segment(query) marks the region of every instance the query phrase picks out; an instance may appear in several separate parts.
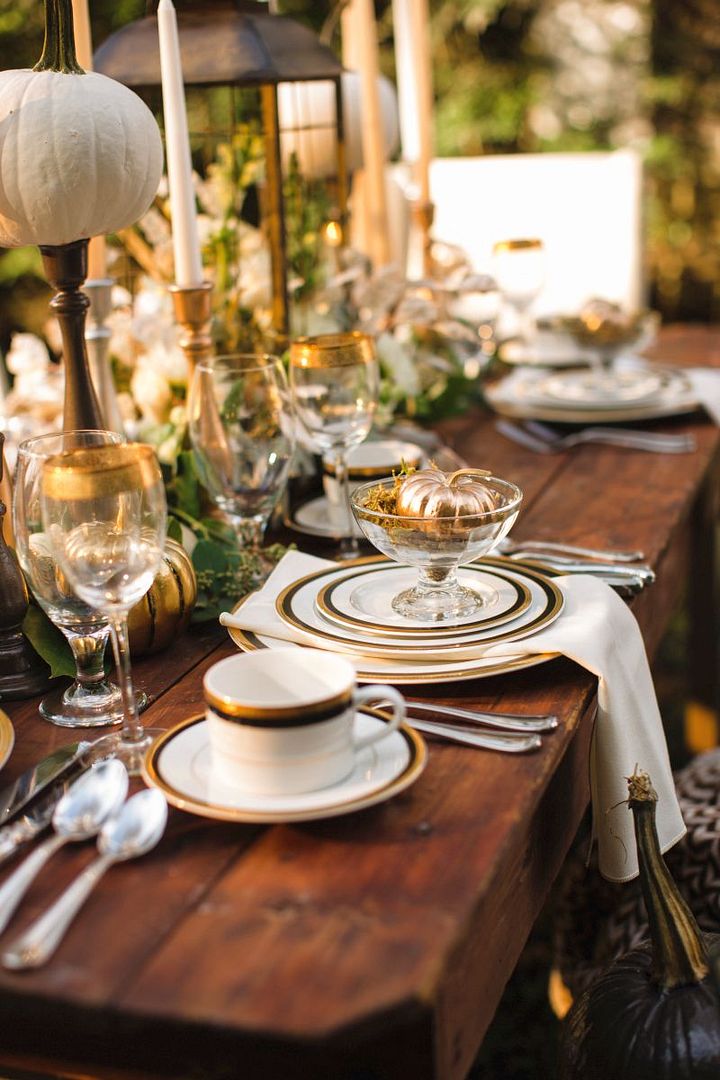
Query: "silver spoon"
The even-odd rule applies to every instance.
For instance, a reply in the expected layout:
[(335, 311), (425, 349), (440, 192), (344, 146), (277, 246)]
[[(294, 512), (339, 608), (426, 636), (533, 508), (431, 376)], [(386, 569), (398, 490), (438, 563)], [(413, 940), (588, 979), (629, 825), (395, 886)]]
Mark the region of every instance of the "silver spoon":
[(163, 795), (157, 789), (147, 789), (134, 796), (124, 804), (117, 815), (106, 822), (101, 831), (98, 840), (99, 855), (68, 887), (60, 896), (1, 956), (5, 967), (12, 969), (34, 968), (42, 965), (53, 955), (69, 925), (103, 875), (114, 863), (131, 859), (149, 852), (159, 841), (164, 831), (167, 819), (167, 804)]
[(30, 886), (46, 862), (66, 843), (86, 840), (97, 835), (105, 821), (119, 809), (127, 795), (128, 775), (124, 766), (119, 760), (108, 760), (91, 768), (75, 781), (57, 804), (52, 815), (52, 822), (55, 834), (46, 840), (24, 860), (0, 888), (0, 933), (4, 929)]

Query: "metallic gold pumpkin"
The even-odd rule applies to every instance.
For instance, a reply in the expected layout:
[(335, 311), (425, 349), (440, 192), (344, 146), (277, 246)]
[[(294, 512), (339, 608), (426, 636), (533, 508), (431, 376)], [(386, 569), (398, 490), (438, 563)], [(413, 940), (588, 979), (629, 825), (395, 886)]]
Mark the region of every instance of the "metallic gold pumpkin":
[(398, 516), (435, 519), (440, 517), (453, 519), (470, 515), (480, 515), (496, 509), (496, 501), (493, 493), (483, 481), (492, 474), (485, 470), (463, 469), (449, 474), (437, 469), (428, 469), (411, 473), (402, 483), (397, 494), (396, 509)]
[(146, 595), (129, 611), (128, 625), (131, 654), (135, 657), (162, 651), (188, 626), (197, 595), (197, 582), (192, 562), (182, 545), (168, 538), (165, 543), (165, 551), (161, 567)]

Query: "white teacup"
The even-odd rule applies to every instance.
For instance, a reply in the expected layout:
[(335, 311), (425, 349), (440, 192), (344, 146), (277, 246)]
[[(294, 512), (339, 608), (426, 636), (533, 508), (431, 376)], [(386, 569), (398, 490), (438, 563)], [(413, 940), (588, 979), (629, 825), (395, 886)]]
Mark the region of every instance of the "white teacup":
[[(357, 688), (354, 666), (341, 655), (316, 649), (290, 648), (242, 654), (218, 662), (207, 671), (203, 682), (214, 771), (220, 780), (254, 794), (269, 795), (295, 794), (324, 788), (339, 782), (352, 772), (358, 751), (382, 739), (398, 728), (405, 716), (405, 701), (395, 688), (382, 685)], [(359, 705), (382, 701), (392, 702), (392, 719), (375, 733), (361, 738), (354, 734), (355, 712)]]

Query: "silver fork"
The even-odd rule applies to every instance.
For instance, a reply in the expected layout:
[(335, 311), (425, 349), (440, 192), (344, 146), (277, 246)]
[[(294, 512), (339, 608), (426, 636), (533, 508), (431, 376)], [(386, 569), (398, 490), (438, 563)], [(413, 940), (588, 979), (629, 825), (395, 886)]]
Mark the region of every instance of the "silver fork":
[(527, 553), (531, 551), (555, 553), (559, 555), (574, 556), (621, 563), (632, 563), (645, 559), (645, 553), (639, 550), (631, 551), (608, 550), (598, 549), (564, 543), (530, 539), (514, 541), (509, 538), (503, 538), (492, 551), (502, 554)]
[(547, 732), (557, 729), (558, 717), (551, 714), (534, 714), (520, 715), (469, 710), (461, 708), (424, 702), (406, 700), (407, 709), (414, 712), (418, 711), (430, 713), (440, 716), (447, 716), (463, 720), (470, 724), (510, 731), (530, 733)]
[(685, 434), (663, 434), (618, 428), (588, 427), (568, 435), (559, 435), (551, 428), (537, 421), (525, 421), (522, 426), (505, 419), (496, 420), (496, 429), (503, 435), (535, 452), (543, 454), (557, 454), (586, 443), (593, 443), (643, 451), (668, 454), (687, 453), (696, 450), (696, 441), (693, 436)]

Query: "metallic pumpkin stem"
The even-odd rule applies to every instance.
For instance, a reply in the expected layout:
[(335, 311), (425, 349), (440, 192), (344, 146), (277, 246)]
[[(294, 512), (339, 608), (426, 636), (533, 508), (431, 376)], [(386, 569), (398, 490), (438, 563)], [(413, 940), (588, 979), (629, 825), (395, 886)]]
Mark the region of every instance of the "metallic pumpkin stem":
[(71, 0), (44, 0), (45, 24), (45, 34), (43, 50), (40, 58), (33, 71), (52, 71), (68, 74), (86, 74), (77, 61), (75, 45), (73, 16)]
[(635, 773), (628, 779), (629, 793), (629, 807), (633, 813), (636, 839), (638, 849), (640, 882), (647, 912), (653, 951), (652, 975), (656, 983), (665, 989), (698, 983), (709, 974), (709, 959), (702, 935), (694, 917), (667, 868), (660, 850), (655, 820), (657, 795), (647, 774), (636, 768)]
[(484, 478), (493, 475), (489, 470), (467, 468), (463, 468), (450, 474), (447, 482), (449, 486), (453, 486), (457, 479), (463, 476), (468, 476)]

